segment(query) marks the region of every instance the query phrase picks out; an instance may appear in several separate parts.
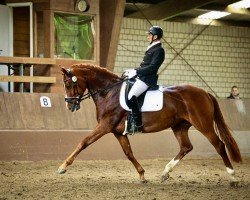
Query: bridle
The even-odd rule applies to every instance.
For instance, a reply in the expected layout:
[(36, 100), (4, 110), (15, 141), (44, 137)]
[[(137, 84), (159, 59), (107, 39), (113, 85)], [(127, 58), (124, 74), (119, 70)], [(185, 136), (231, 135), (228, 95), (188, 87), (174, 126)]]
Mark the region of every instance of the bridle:
[(70, 77), (65, 80), (64, 81), (65, 86), (67, 89), (66, 83), (70, 81), (72, 81), (73, 85), (73, 97), (65, 97), (65, 102), (70, 103), (74, 104), (73, 105), (71, 108), (72, 113), (73, 112), (79, 109), (80, 109), (80, 102), (86, 99), (91, 97), (91, 94), (89, 92), (86, 94), (79, 94), (78, 87), (78, 81), (76, 76), (74, 76), (70, 70), (67, 70), (68, 73), (63, 75), (68, 75), (66, 76)]
[[(75, 103), (73, 102), (79, 103), (84, 100), (90, 98), (92, 96), (90, 92), (89, 92), (85, 94), (79, 94), (78, 90), (78, 86), (77, 79), (74, 83), (73, 81), (73, 97), (65, 97), (65, 101), (69, 103)], [(68, 81), (67, 79), (65, 82)], [(74, 77), (73, 75), (72, 79)]]
[[(121, 83), (125, 81), (125, 79), (121, 79), (121, 81), (119, 81), (111, 86), (112, 87), (102, 88), (104, 89), (99, 89), (93, 92), (88, 91), (88, 93), (84, 94), (79, 94), (78, 89), (78, 80), (76, 76), (74, 76), (72, 72), (68, 69), (67, 71), (68, 73), (63, 75), (67, 75), (69, 78), (65, 80), (64, 81), (64, 85), (67, 82), (72, 81), (73, 85), (73, 96), (71, 97), (65, 97), (65, 102), (70, 103), (74, 104), (73, 105), (71, 108), (72, 113), (73, 112), (79, 109), (80, 109), (80, 102), (84, 100), (89, 99), (97, 94), (98, 94), (111, 89), (112, 88), (116, 85)], [(65, 86), (66, 88), (68, 87), (66, 86)]]

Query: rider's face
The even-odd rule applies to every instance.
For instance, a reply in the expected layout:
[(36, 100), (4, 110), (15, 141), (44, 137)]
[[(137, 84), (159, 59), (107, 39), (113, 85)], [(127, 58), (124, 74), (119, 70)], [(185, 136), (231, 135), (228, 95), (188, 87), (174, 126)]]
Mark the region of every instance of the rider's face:
[(153, 35), (150, 33), (148, 33), (147, 38), (147, 39), (151, 44), (152, 38), (153, 40)]

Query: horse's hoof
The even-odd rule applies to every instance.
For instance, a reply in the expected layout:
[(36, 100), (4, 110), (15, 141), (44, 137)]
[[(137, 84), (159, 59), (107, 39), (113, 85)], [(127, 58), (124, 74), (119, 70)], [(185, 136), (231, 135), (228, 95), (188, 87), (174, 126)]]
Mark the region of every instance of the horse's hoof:
[(144, 179), (140, 181), (142, 184), (145, 184), (149, 182), (145, 179)]
[(162, 183), (168, 180), (169, 179), (169, 175), (162, 175), (161, 180)]
[(59, 174), (63, 174), (66, 173), (67, 170), (62, 168), (59, 168), (58, 171)]
[(239, 182), (234, 180), (230, 182), (230, 186), (233, 187), (238, 187), (239, 186)]

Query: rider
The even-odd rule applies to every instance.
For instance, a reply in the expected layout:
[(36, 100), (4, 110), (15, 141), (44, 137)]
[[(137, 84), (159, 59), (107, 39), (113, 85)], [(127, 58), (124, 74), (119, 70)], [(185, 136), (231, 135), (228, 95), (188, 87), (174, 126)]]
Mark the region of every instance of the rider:
[[(130, 133), (141, 132), (142, 126), (141, 113), (138, 104), (137, 98), (151, 86), (156, 86), (158, 78), (157, 72), (159, 68), (163, 62), (165, 58), (165, 52), (161, 44), (161, 39), (163, 35), (163, 31), (161, 27), (157, 26), (153, 26), (148, 30), (148, 34), (147, 38), (150, 44), (147, 48), (146, 52), (140, 67), (135, 69), (125, 70), (125, 74), (130, 78), (135, 77), (136, 80), (129, 93), (128, 98), (132, 112), (128, 112), (128, 117), (126, 123), (127, 126), (125, 132)], [(130, 121), (135, 124), (129, 124)]]

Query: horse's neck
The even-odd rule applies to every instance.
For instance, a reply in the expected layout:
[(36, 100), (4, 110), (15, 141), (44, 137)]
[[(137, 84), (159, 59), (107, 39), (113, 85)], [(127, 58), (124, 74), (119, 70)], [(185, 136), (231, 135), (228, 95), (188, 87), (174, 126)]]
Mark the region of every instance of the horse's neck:
[(120, 82), (119, 78), (111, 75), (112, 74), (109, 74), (104, 71), (104, 72), (96, 70), (95, 72), (95, 76), (93, 77), (89, 77), (88, 81), (88, 88), (92, 93), (98, 91), (103, 90), (107, 90), (111, 87), (118, 82)]
[(96, 112), (98, 122), (104, 117), (107, 112), (112, 112), (118, 108), (119, 108), (119, 96), (121, 85), (123, 83), (119, 83), (117, 82), (110, 86), (107, 90), (102, 93), (103, 92), (100, 92), (96, 95), (92, 95), (92, 98), (95, 104), (97, 109), (96, 108), (97, 114)]
[[(97, 108), (97, 117), (98, 119), (102, 118), (105, 113), (107, 108), (106, 104), (112, 102), (111, 105), (115, 107), (119, 106), (119, 93), (122, 82), (122, 80), (117, 76), (105, 71), (105, 70), (94, 69), (92, 70), (83, 72), (83, 74), (82, 74), (87, 82), (87, 87), (90, 93)], [(93, 71), (96, 70), (98, 71)]]
[(94, 98), (94, 102), (97, 98), (97, 96), (99, 96), (103, 98), (105, 93), (106, 93), (112, 89), (114, 89), (114, 85), (115, 86), (122, 82), (120, 78), (114, 74), (104, 69), (90, 65), (87, 65), (74, 69), (78, 71), (79, 76), (84, 78), (87, 84), (87, 88)]
[[(122, 81), (120, 80), (103, 80), (97, 79), (99, 80), (92, 80), (88, 81), (88, 87), (89, 91), (93, 94), (95, 93), (99, 93), (100, 95), (104, 93), (105, 94), (117, 88), (117, 87), (121, 87), (121, 85)], [(96, 84), (93, 84), (94, 83)]]

